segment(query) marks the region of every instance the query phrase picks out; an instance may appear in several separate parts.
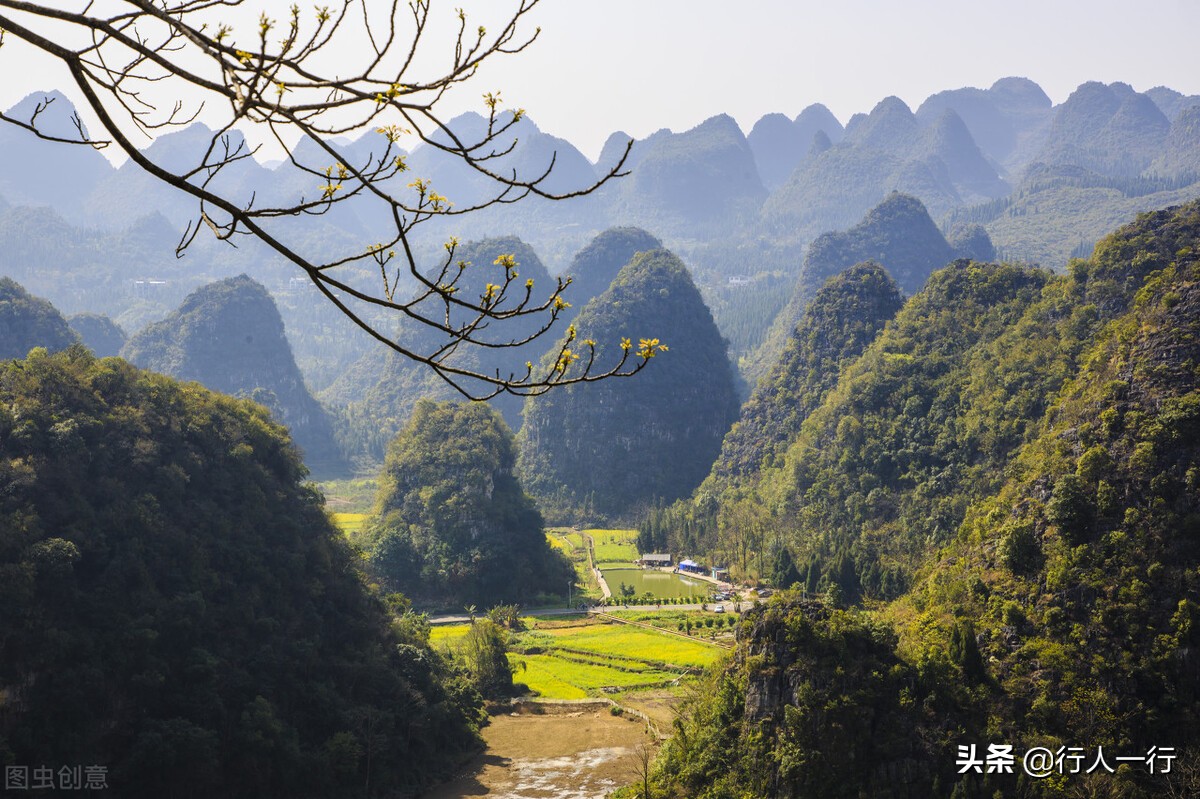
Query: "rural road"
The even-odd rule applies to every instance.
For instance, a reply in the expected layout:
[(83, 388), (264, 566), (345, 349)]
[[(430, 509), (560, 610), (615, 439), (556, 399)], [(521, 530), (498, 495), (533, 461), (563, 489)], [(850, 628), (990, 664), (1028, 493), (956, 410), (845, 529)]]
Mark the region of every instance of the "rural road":
[[(643, 612), (666, 612), (682, 610), (698, 611), (706, 608), (710, 610), (717, 604), (723, 605), (727, 612), (741, 612), (751, 608), (753, 603), (744, 601), (739, 603), (732, 602), (683, 605), (621, 605), (596, 608), (594, 612), (603, 613), (627, 610)], [(579, 614), (583, 612), (577, 609), (557, 608), (533, 608), (521, 611), (521, 616), (550, 616)], [(457, 624), (468, 623), (472, 618), (467, 614), (450, 614), (446, 615), (429, 615), (429, 624), (434, 625)], [(486, 615), (480, 612), (477, 617)]]

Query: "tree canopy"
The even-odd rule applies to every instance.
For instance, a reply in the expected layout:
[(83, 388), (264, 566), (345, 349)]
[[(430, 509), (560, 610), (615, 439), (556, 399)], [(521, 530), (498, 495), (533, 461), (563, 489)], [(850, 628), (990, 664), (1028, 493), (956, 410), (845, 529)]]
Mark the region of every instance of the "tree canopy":
[(368, 524), (363, 543), (375, 573), (387, 585), (424, 602), (459, 607), (464, 603), (493, 605), (508, 602), (530, 602), (542, 594), (565, 594), (574, 577), (571, 567), (547, 544), (541, 515), (514, 475), (516, 451), (512, 433), (498, 413), (482, 403), (418, 401), (407, 424), (389, 446), (372, 521)]
[(119, 359), (97, 360), (80, 345), (54, 356), (35, 348), (27, 359), (0, 364), (0, 616), (0, 682), (6, 721), (0, 729), (0, 759), (7, 763), (105, 764), (111, 789), (127, 797), (336, 797), (405, 795), (444, 775), (477, 743), (478, 695), (428, 644), (425, 629), (410, 616), (393, 621), (363, 583), (354, 555), (330, 521), (283, 429), (259, 406), (138, 369)]
[[(669, 358), (635, 380), (608, 385), (570, 387), (526, 402), (521, 436), (521, 472), (532, 493), (556, 513), (625, 517), (658, 500), (672, 501), (690, 493), (707, 472), (737, 411), (737, 399), (725, 344), (683, 263), (669, 251), (659, 249), (641, 253), (622, 269), (609, 289), (584, 307), (568, 336), (546, 359), (561, 358), (562, 348), (575, 349), (591, 340), (606, 341), (628, 330), (651, 329), (669, 339), (627, 339), (619, 349), (610, 344), (598, 345), (596, 358), (604, 365), (622, 358), (622, 348), (652, 351), (670, 345)], [(569, 371), (583, 365), (572, 362), (562, 365)]]

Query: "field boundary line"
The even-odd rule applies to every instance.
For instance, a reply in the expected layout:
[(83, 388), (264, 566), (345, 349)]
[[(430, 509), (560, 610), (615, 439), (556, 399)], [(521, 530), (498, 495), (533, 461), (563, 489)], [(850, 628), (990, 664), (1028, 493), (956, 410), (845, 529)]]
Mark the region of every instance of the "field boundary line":
[(622, 705), (615, 700), (605, 697), (591, 697), (579, 699), (548, 699), (524, 697), (517, 697), (502, 703), (493, 703), (493, 707), (543, 706), (566, 707), (590, 707), (598, 709), (602, 707), (617, 707), (622, 715), (631, 716), (646, 724), (649, 730), (660, 740), (665, 740), (671, 736), (663, 732), (659, 724), (646, 713), (638, 709)]
[(594, 610), (589, 614), (624, 624), (646, 628), (657, 632), (682, 638), (686, 640), (716, 647), (730, 652), (736, 647), (714, 641), (691, 636), (686, 634), (645, 623), (622, 618)]
[(585, 548), (588, 558), (588, 565), (597, 580), (602, 593), (602, 599), (607, 600), (612, 597), (611, 591), (602, 572), (598, 567), (594, 552), (594, 538), (590, 534), (583, 530), (579, 530), (580, 535), (585, 542)]

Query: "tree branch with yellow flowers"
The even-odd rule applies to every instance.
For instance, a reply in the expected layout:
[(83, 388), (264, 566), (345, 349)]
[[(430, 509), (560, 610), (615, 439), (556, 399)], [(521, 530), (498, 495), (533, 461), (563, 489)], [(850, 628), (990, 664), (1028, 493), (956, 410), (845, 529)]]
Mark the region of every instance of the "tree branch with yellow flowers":
[[(625, 156), (595, 182), (567, 191), (550, 191), (547, 183), (555, 161), (529, 175), (506, 165), (524, 110), (504, 111), (499, 92), (483, 93), (487, 127), (472, 137), (451, 128), (438, 109), (448, 91), (473, 79), (484, 62), (524, 51), (541, 33), (525, 24), (538, 0), (517, 0), (497, 30), (472, 25), (461, 8), (435, 18), (432, 0), (347, 0), (305, 11), (294, 4), (279, 18), (245, 0), (100, 0), (46, 3), (0, 0), (0, 60), (10, 39), (18, 39), (62, 63), (100, 129), (94, 136), (76, 119), (75, 136), (51, 135), (41, 127), (42, 102), (28, 119), (0, 118), (65, 146), (115, 147), (149, 174), (196, 199), (196, 212), (175, 249), (181, 258), (200, 234), (232, 244), (255, 239), (307, 275), (323, 296), (369, 335), (407, 358), (423, 363), (469, 398), (485, 399), (501, 393), (539, 394), (554, 386), (634, 374), (665, 348), (654, 338), (621, 347), (617, 364), (594, 370), (595, 342), (576, 342), (570, 332), (561, 340), (557, 356), (513, 373), (468, 366), (457, 354), (472, 347), (485, 351), (520, 347), (549, 332), (566, 307), (563, 279), (546, 288), (521, 279), (514, 259), (497, 259), (482, 290), (451, 238), (434, 269), (421, 270), (414, 252), (413, 231), (432, 219), (456, 217), (534, 197), (560, 201), (586, 194), (622, 174)], [(248, 129), (287, 150), (291, 166), (312, 180), (310, 191), (280, 199), (263, 186), (239, 194), (218, 179), (257, 152), (238, 132)], [(372, 208), (372, 243), (317, 257), (306, 248), (292, 220), (326, 215), (343, 204)], [(413, 176), (400, 142), (412, 140), (452, 158), (489, 188), (484, 194), (457, 205), (425, 177)], [(139, 145), (201, 118), (220, 120), (185, 169), (154, 159)], [(391, 336), (375, 322), (381, 312), (435, 336)], [(376, 138), (368, 156), (351, 157), (339, 138), (365, 131)], [(294, 143), (299, 136), (315, 142), (317, 156), (301, 157)], [(453, 31), (448, 42), (430, 32), (437, 21)], [(587, 368), (566, 369), (578, 360)]]

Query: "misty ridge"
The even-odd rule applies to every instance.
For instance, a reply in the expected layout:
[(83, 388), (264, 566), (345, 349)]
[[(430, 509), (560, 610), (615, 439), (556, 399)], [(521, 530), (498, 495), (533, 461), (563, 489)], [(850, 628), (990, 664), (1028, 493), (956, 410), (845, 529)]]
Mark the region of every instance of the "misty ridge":
[[(1006, 77), (987, 89), (952, 89), (932, 95), (914, 111), (893, 96), (842, 124), (822, 105), (809, 106), (794, 118), (767, 114), (745, 134), (729, 116), (716, 116), (685, 132), (662, 130), (635, 142), (625, 166), (630, 174), (587, 196), (562, 203), (534, 199), (457, 218), (435, 219), (418, 231), (416, 249), (432, 267), (440, 244), (452, 234), (465, 241), (515, 235), (553, 275), (567, 272), (572, 257), (606, 229), (625, 226), (644, 229), (685, 260), (731, 346), (733, 362), (752, 362), (748, 384), (763, 374), (765, 326), (746, 319), (774, 317), (794, 290), (809, 245), (826, 232), (849, 230), (893, 191), (917, 198), (948, 240), (988, 239), (973, 255), (1061, 267), (1071, 255), (1086, 255), (1096, 240), (1138, 212), (1188, 200), (1200, 179), (1200, 100), (1161, 86), (1140, 94), (1125, 84), (1084, 83), (1057, 107), (1032, 80)], [(157, 183), (131, 162), (116, 168), (91, 148), (62, 148), (10, 127), (0, 130), (7, 167), (0, 176), (0, 236), (8, 275), (69, 314), (106, 314), (129, 335), (167, 315), (197, 287), (246, 272), (265, 285), (280, 309), (299, 366), (314, 393), (324, 392), (372, 348), (364, 336), (312, 298), (308, 282), (252, 242), (235, 249), (201, 237), (185, 258), (175, 260), (171, 249), (196, 210), (190, 197)], [(514, 145), (501, 166), (538, 174), (553, 161), (550, 190), (565, 191), (589, 184), (615, 162), (628, 136), (614, 132), (594, 165), (566, 140), (551, 136), (525, 116), (505, 136)], [(285, 201), (314, 191), (313, 179), (286, 162), (265, 165), (246, 158), (221, 171), (218, 188), (235, 197)], [(316, 253), (371, 239), (371, 208), (351, 201), (322, 216), (285, 220)], [(477, 177), (436, 149), (425, 145), (406, 155), (410, 169), (455, 203), (467, 205), (485, 190)], [(157, 138), (144, 152), (170, 168), (186, 168), (212, 133), (199, 124)], [(32, 94), (9, 112), (19, 118), (46, 96), (55, 99), (42, 118), (51, 132), (68, 124), (70, 101), (54, 92)], [(347, 160), (361, 163), (380, 147), (380, 137), (369, 133), (340, 145)], [(469, 112), (453, 119), (450, 127), (462, 136), (478, 135), (486, 120)], [(329, 159), (304, 139), (294, 147), (294, 157), (307, 165)], [(344, 407), (346, 390), (332, 389), (325, 401)]]
[[(426, 221), (410, 235), (419, 273), (397, 279), (396, 296), (414, 297), (458, 262), (457, 291), (477, 299), (512, 281), (539, 298), (567, 279), (549, 331), (533, 316), (454, 345), (444, 363), (476, 375), (583, 374), (647, 352), (641, 374), (470, 404), (446, 380), (355, 327), (304, 274), (251, 238), (233, 248), (202, 234), (180, 259), (174, 249), (197, 210), (193, 199), (139, 169), (0, 126), (0, 711), (0, 761), (101, 762), (122, 796), (413, 796), (457, 774), (482, 745), (489, 709), (508, 717), (530, 700), (596, 699), (656, 730), (636, 784), (616, 797), (957, 799), (1200, 796), (1200, 307), (1200, 96), (1091, 81), (1056, 106), (1034, 81), (1016, 78), (935, 93), (914, 109), (892, 96), (842, 123), (823, 105), (761, 117), (747, 133), (727, 114), (634, 141), (622, 177), (569, 201), (539, 198)], [(595, 163), (529, 118), (507, 116), (495, 169), (549, 175), (547, 189), (564, 193), (596, 183), (618, 160), (629, 137), (613, 132)], [(965, 752), (995, 744), (1140, 756), (1152, 745), (1179, 755), (1175, 773), (1150, 760), (1096, 774), (974, 770)], [(264, 226), (323, 258), (361, 249), (388, 220), (353, 197), (318, 215), (270, 219)], [(320, 188), (290, 162), (231, 161), (214, 182), (233, 201), (293, 204)], [(644, 595), (632, 611), (602, 573), (644, 567), (647, 555), (701, 570), (705, 595)], [(415, 174), (455, 204), (485, 201), (490, 188), (458, 160), (428, 144), (406, 153), (400, 193)], [(198, 124), (157, 138), (144, 154), (178, 173), (191, 169), (214, 133)], [(370, 311), (365, 322), (419, 353), (449, 341), (436, 326)], [(69, 130), (67, 97), (35, 92), (6, 113), (25, 118), (47, 97), (46, 130)], [(373, 133), (333, 143), (348, 163), (370, 164), (384, 141)], [(470, 315), (436, 293), (416, 308), (452, 328)], [(486, 137), (488, 119), (465, 113), (448, 124), (464, 140)], [(520, 607), (577, 611), (581, 602), (610, 615), (533, 618)], [(319, 168), (330, 155), (303, 139), (291, 157)], [(345, 270), (353, 288), (380, 279), (369, 263)], [(489, 334), (520, 343), (492, 349)]]

